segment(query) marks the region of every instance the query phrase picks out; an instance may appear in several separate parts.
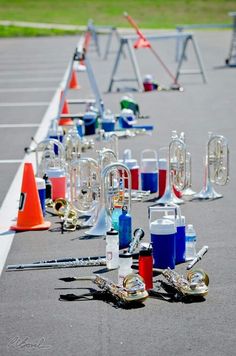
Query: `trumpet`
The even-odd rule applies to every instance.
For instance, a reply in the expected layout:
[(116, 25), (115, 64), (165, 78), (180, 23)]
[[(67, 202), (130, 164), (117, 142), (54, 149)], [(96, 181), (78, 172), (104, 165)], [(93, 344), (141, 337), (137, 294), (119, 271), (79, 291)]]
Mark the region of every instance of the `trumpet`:
[(213, 186), (213, 184), (219, 185), (223, 186), (227, 184), (229, 180), (229, 153), (228, 142), (224, 136), (220, 135), (213, 135), (209, 131), (209, 139), (207, 145), (207, 151), (205, 159), (205, 170), (204, 185), (202, 189), (199, 193), (194, 196), (195, 199), (205, 200), (206, 199), (213, 199), (221, 198), (223, 195), (216, 192)]
[[(141, 276), (137, 274), (130, 274), (125, 277), (123, 282), (123, 286), (120, 286), (114, 283), (114, 282), (99, 275), (83, 277), (72, 277), (60, 278), (61, 281), (67, 282), (89, 280), (91, 281), (107, 293), (112, 296), (119, 306), (124, 306), (133, 304), (142, 303), (147, 299), (148, 293), (145, 288), (145, 284)], [(67, 299), (67, 296), (62, 295), (60, 299)]]
[(186, 145), (183, 140), (177, 137), (172, 137), (168, 150), (168, 166), (169, 164), (168, 171), (166, 177), (166, 186), (164, 194), (161, 198), (157, 200), (156, 205), (168, 204), (179, 204), (183, 203), (183, 200), (179, 199), (175, 194), (173, 190), (174, 185), (177, 190), (181, 191), (185, 188), (186, 184)]

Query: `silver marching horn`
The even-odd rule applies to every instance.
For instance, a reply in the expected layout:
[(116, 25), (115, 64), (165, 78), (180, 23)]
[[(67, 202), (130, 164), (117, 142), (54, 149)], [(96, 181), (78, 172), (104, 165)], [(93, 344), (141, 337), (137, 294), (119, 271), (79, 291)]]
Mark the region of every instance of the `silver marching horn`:
[(206, 200), (207, 199), (217, 199), (222, 197), (222, 194), (217, 193), (214, 189), (213, 184), (222, 185), (220, 186), (226, 185), (229, 180), (229, 153), (228, 142), (224, 136), (220, 135), (212, 135), (212, 133), (209, 133), (209, 139), (207, 145), (207, 149), (205, 163), (205, 170), (204, 185), (202, 189), (199, 193), (194, 196), (194, 199)]
[(192, 159), (191, 154), (190, 152), (186, 152), (186, 185), (183, 191), (182, 190), (182, 195), (187, 198), (188, 197), (192, 197), (192, 196), (197, 193), (192, 189)]
[(119, 152), (118, 145), (118, 137), (116, 133), (114, 132), (105, 132), (104, 130), (100, 130), (98, 139), (101, 147), (103, 144), (103, 148), (111, 149), (115, 154), (117, 159), (118, 159)]
[[(47, 169), (48, 168), (54, 166), (62, 166), (65, 159), (65, 153), (64, 148), (60, 141), (59, 141), (55, 139), (45, 139), (37, 144), (35, 151), (36, 155), (36, 168), (38, 176), (43, 176)], [(57, 155), (55, 152), (57, 149)], [(41, 155), (41, 157), (38, 156)]]
[(165, 193), (161, 198), (157, 200), (156, 205), (173, 204), (179, 204), (183, 203), (183, 200), (179, 199), (175, 194), (173, 190), (173, 186), (175, 186), (177, 190), (181, 191), (185, 188), (186, 184), (186, 145), (183, 140), (177, 137), (171, 139), (169, 146), (168, 155), (168, 170), (166, 176), (166, 182)]
[[(186, 152), (186, 184), (184, 190), (182, 191), (182, 195), (187, 198), (192, 196), (197, 193), (196, 192), (192, 190), (192, 157), (190, 152)], [(183, 140), (186, 144), (185, 136), (185, 133), (183, 132), (181, 132), (179, 138)]]
[(107, 148), (102, 148), (101, 150), (97, 150), (98, 156), (98, 163), (101, 170), (107, 166), (108, 165), (112, 163), (118, 162), (117, 161), (117, 156), (115, 152), (111, 149)]
[(66, 162), (71, 162), (72, 160), (80, 157), (82, 150), (82, 141), (78, 133), (76, 126), (73, 126), (73, 127), (69, 129), (67, 133), (64, 135), (63, 140), (63, 144), (65, 151), (65, 158)]
[[(118, 203), (123, 206), (123, 205), (127, 206), (128, 213), (131, 208), (131, 175), (128, 167), (121, 163), (112, 163), (102, 169), (101, 178), (101, 190), (100, 201), (97, 209), (97, 213), (96, 220), (93, 227), (85, 233), (88, 235), (97, 236), (101, 236), (105, 235), (107, 231), (111, 230), (112, 213), (114, 206)], [(127, 179), (127, 185), (124, 184)], [(126, 185), (129, 188), (125, 188)]]
[(91, 216), (91, 218), (82, 225), (89, 226), (93, 225), (94, 219), (93, 217), (99, 201), (100, 189), (100, 170), (97, 161), (89, 157), (84, 157), (72, 161), (70, 165), (69, 174), (70, 180), (70, 200), (72, 207), (76, 210), (78, 214)]

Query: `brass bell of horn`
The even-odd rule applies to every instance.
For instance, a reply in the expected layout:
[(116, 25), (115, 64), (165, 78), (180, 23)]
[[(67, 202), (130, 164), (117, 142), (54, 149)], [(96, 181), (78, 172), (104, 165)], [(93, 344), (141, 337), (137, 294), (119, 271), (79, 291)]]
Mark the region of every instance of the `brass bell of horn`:
[(222, 197), (223, 195), (216, 192), (212, 184), (221, 185), (226, 185), (229, 180), (229, 153), (228, 142), (224, 136), (220, 135), (213, 135), (209, 131), (209, 139), (207, 145), (207, 151), (205, 159), (205, 172), (204, 185), (202, 189), (199, 193), (194, 196), (194, 199), (198, 199), (203, 200), (210, 199), (214, 200)]

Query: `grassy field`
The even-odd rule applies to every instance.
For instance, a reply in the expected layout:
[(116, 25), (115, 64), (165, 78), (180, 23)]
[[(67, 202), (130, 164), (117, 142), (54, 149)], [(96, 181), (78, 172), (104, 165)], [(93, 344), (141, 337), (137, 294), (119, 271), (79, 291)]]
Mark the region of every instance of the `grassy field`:
[[(209, 23), (231, 23), (231, 19), (228, 15), (228, 11), (236, 11), (236, 0), (89, 0), (0, 0), (0, 20), (10, 20), (67, 24), (82, 25), (86, 25), (89, 18), (92, 18), (97, 25), (114, 25), (120, 27), (130, 27), (123, 15), (125, 10), (133, 17), (141, 28), (174, 28), (178, 24)], [(35, 31), (21, 29), (19, 33), (17, 28), (4, 29), (0, 26), (0, 36), (23, 35), (43, 35), (50, 34), (52, 31), (33, 30)], [(61, 34), (61, 31), (54, 31), (53, 34)]]

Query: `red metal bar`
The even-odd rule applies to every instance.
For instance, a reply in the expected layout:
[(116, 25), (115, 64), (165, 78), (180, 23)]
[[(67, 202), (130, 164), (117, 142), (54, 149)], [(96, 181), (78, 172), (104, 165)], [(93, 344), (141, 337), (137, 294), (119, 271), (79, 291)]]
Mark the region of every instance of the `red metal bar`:
[(126, 11), (124, 14), (124, 15), (133, 28), (135, 29), (137, 34), (139, 37), (138, 41), (135, 42), (134, 47), (135, 48), (142, 48), (140, 47), (146, 48), (150, 48), (155, 57), (160, 63), (166, 72), (171, 78), (173, 80), (175, 85), (179, 85), (177, 82), (176, 78), (165, 64), (158, 54), (151, 45), (151, 44), (146, 38), (143, 33), (142, 33), (138, 27), (138, 26), (131, 16), (130, 17)]

